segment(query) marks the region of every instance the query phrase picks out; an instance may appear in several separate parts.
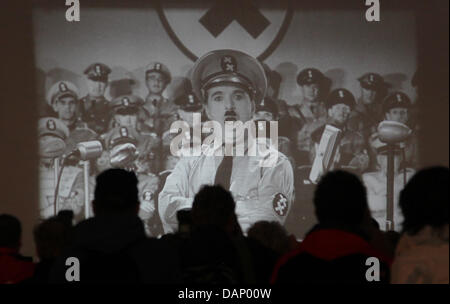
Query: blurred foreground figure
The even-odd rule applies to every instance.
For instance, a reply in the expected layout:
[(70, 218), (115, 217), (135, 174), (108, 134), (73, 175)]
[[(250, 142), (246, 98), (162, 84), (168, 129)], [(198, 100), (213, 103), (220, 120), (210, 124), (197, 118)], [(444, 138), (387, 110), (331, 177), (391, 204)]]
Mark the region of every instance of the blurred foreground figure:
[(36, 264), (35, 272), (31, 278), (25, 281), (26, 283), (35, 284), (44, 284), (48, 283), (50, 272), (56, 259), (61, 255), (70, 235), (74, 215), (72, 210), (61, 210), (57, 216), (51, 217), (38, 224), (33, 231), (33, 233), (37, 254), (39, 258), (39, 263)]
[(87, 284), (110, 283), (137, 283), (142, 282), (149, 283), (173, 281), (170, 270), (172, 266), (164, 261), (174, 261), (169, 250), (160, 251), (159, 240), (146, 238), (143, 222), (138, 216), (140, 203), (138, 193), (138, 181), (135, 173), (122, 169), (109, 169), (97, 176), (93, 204), (94, 217), (81, 222), (74, 227), (72, 238), (62, 257), (56, 262), (50, 276), (50, 282), (65, 283), (74, 283), (66, 281), (66, 272), (68, 268), (65, 264), (67, 257), (74, 257), (79, 260), (80, 270), (80, 283)]
[(22, 230), (20, 221), (14, 216), (6, 214), (0, 214), (0, 284), (11, 284), (18, 283), (32, 276), (35, 268), (31, 258), (23, 257), (19, 252), (21, 245), (21, 236)]
[(236, 204), (231, 193), (219, 185), (202, 187), (195, 196), (190, 214), (189, 229), (185, 227), (188, 221), (181, 219), (187, 215), (179, 216), (181, 221), (178, 233), (173, 238), (180, 236), (179, 241), (180, 245), (178, 251), (180, 256), (183, 283), (213, 285), (247, 283), (268, 283), (277, 255), (257, 241), (244, 236), (239, 225), (235, 211)]
[(435, 167), (422, 170), (412, 177), (400, 194), (400, 205), (404, 217), (403, 228), (403, 233), (397, 246), (395, 258), (392, 268), (392, 283), (423, 284), (449, 284), (449, 278), (449, 169), (444, 167)]
[[(325, 175), (318, 184), (314, 196), (315, 211), (319, 224), (312, 228), (298, 248), (282, 257), (278, 262), (272, 277), (272, 283), (281, 284), (322, 284), (327, 283), (340, 284), (389, 283), (389, 266), (391, 262), (385, 251), (378, 250), (380, 239), (379, 232), (370, 217), (366, 196), (366, 191), (362, 183), (356, 175), (343, 171), (332, 171)], [(368, 282), (366, 275), (370, 266), (366, 266), (366, 260), (371, 257), (375, 257), (379, 260), (378, 280)], [(377, 243), (376, 247), (371, 245)]]

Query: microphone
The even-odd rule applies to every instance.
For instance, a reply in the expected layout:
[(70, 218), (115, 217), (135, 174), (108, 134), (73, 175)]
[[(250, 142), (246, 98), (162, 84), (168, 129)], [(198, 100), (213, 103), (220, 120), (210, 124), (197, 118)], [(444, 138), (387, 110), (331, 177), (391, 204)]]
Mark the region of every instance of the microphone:
[(77, 158), (81, 160), (86, 160), (100, 157), (102, 153), (103, 150), (102, 145), (100, 141), (94, 140), (95, 141), (90, 141), (82, 142), (78, 143), (76, 148), (65, 157), (68, 158)]
[(128, 165), (134, 161), (136, 160), (139, 155), (137, 148), (133, 143), (123, 143), (125, 144), (121, 144), (117, 145), (111, 149), (110, 154), (110, 164), (114, 167), (122, 167)]
[(409, 127), (404, 124), (394, 121), (382, 121), (378, 126), (378, 132), (380, 141), (389, 144), (393, 144), (404, 141), (411, 133), (413, 131)]

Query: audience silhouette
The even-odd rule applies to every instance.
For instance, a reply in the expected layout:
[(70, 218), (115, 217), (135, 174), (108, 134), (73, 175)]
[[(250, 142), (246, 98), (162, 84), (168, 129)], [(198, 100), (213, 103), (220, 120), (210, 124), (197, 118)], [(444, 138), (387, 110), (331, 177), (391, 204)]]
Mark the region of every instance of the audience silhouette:
[[(315, 190), (313, 201), (318, 224), (311, 228), (303, 241), (299, 242), (277, 222), (259, 221), (243, 232), (237, 220), (236, 205), (231, 192), (218, 185), (204, 185), (194, 197), (192, 208), (177, 211), (178, 231), (158, 238), (146, 237), (143, 223), (138, 214), (139, 209), (138, 180), (134, 172), (121, 169), (109, 169), (97, 176), (93, 202), (94, 216), (73, 226), (73, 212), (66, 210), (38, 224), (33, 231), (39, 263), (34, 264), (31, 259), (20, 255), (22, 225), (15, 216), (0, 214), (0, 283), (46, 284), (51, 283), (68, 283), (66, 273), (69, 266), (65, 263), (68, 257), (78, 258), (80, 270), (79, 284), (135, 283), (205, 285), (214, 286), (241, 284), (274, 284), (279, 285), (310, 284), (425, 283), (448, 283), (449, 229), (449, 198), (448, 194), (449, 169), (445, 167), (432, 167), (417, 172), (400, 193), (400, 205), (404, 218), (402, 233), (380, 231), (378, 222), (371, 217), (364, 185), (356, 175), (341, 170), (329, 172), (322, 177)], [(378, 273), (369, 275), (368, 258), (376, 258), (379, 263)]]
[(432, 167), (417, 172), (410, 180), (400, 194), (400, 199), (399, 203), (404, 216), (403, 233), (398, 243), (394, 262), (392, 266), (392, 283), (424, 283), (429, 284), (433, 283), (448, 284), (449, 278), (449, 169), (444, 167)]
[(32, 276), (35, 267), (31, 258), (20, 255), (22, 229), (20, 221), (14, 216), (7, 214), (0, 214), (0, 284), (12, 284), (20, 282)]
[(319, 283), (332, 284), (349, 283), (353, 284), (370, 283), (366, 278), (367, 265), (366, 260), (370, 257), (377, 257), (380, 263), (380, 282), (388, 283), (389, 277), (389, 270), (390, 258), (370, 244), (371, 240), (376, 232), (368, 207), (365, 187), (357, 176), (351, 173), (339, 170), (330, 172), (323, 176), (316, 188), (314, 195), (315, 213), (319, 223), (310, 230), (303, 241), (297, 249), (287, 254), (280, 259), (275, 267), (271, 282), (278, 284), (315, 284)]

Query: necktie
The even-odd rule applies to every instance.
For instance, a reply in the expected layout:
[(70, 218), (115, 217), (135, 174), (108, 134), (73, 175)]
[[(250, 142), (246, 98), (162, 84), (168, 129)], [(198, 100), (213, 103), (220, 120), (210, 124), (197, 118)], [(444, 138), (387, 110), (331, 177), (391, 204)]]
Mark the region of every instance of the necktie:
[(217, 170), (215, 178), (215, 184), (219, 184), (227, 190), (229, 190), (230, 186), (232, 169), (233, 161), (233, 157), (231, 156), (224, 156), (224, 157)]

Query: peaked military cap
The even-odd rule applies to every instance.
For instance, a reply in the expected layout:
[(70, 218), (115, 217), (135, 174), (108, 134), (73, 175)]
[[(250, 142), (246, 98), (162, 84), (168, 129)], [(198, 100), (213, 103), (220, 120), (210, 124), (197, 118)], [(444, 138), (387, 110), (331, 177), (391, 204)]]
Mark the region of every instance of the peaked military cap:
[(152, 62), (146, 66), (145, 70), (145, 74), (146, 76), (150, 73), (154, 72), (158, 72), (162, 74), (166, 77), (167, 83), (170, 83), (171, 81), (171, 75), (169, 69), (163, 64), (159, 62)]
[(79, 93), (78, 88), (72, 82), (66, 81), (59, 81), (52, 85), (47, 94), (47, 103), (51, 106), (52, 106), (55, 100), (64, 96), (71, 96), (75, 98), (76, 99), (78, 99)]
[(405, 93), (397, 91), (392, 93), (384, 100), (383, 105), (383, 109), (384, 113), (385, 113), (391, 109), (396, 108), (410, 108), (411, 106), (411, 101), (410, 99)]
[(344, 104), (348, 105), (352, 110), (356, 104), (355, 98), (354, 97), (352, 93), (348, 90), (344, 88), (339, 88), (334, 90), (329, 94), (329, 95), (327, 99), (326, 106), (328, 109), (337, 104)]
[(69, 130), (65, 124), (60, 120), (56, 118), (50, 117), (47, 117), (39, 119), (38, 124), (38, 136), (50, 135), (63, 139), (61, 140), (66, 140), (66, 139), (69, 135)]
[(261, 111), (265, 111), (270, 112), (275, 116), (279, 115), (278, 114), (278, 107), (276, 103), (271, 97), (267, 96), (266, 97), (256, 104), (256, 112)]
[(383, 77), (376, 73), (367, 73), (358, 78), (358, 79), (360, 83), (361, 87), (371, 90), (377, 90), (383, 87), (385, 84)]
[(194, 93), (191, 93), (187, 94), (183, 94), (176, 98), (173, 102), (185, 111), (189, 112), (193, 112), (198, 111), (202, 108), (202, 104), (201, 102)]
[(253, 57), (240, 51), (228, 49), (221, 49), (212, 51), (204, 55), (196, 61), (191, 71), (191, 81), (193, 90), (197, 97), (204, 101), (206, 91), (210, 88), (217, 85), (230, 84), (239, 86), (246, 90), (257, 104), (265, 95), (267, 87), (267, 79), (262, 65)]
[(90, 80), (106, 82), (108, 81), (108, 76), (111, 72), (111, 69), (106, 65), (102, 63), (94, 63), (90, 65), (84, 70), (84, 75), (85, 73)]
[(112, 109), (113, 114), (120, 112), (124, 110), (128, 110), (130, 112), (128, 113), (136, 112), (138, 111), (140, 106), (144, 103), (142, 99), (138, 96), (130, 94), (126, 95), (124, 95), (116, 97), (111, 103)]
[(318, 70), (319, 69), (311, 68), (306, 68), (299, 72), (299, 73), (297, 77), (297, 82), (299, 85), (312, 84), (321, 84), (326, 78), (323, 73)]

